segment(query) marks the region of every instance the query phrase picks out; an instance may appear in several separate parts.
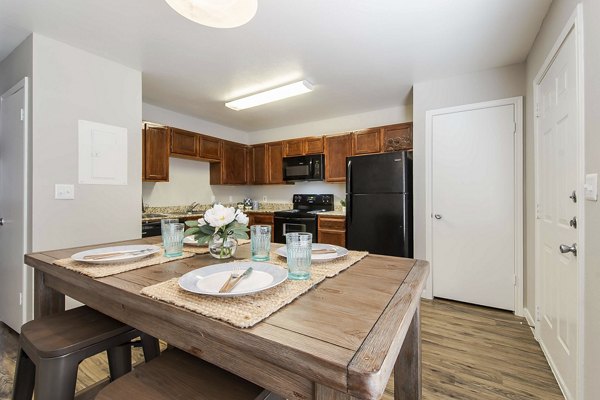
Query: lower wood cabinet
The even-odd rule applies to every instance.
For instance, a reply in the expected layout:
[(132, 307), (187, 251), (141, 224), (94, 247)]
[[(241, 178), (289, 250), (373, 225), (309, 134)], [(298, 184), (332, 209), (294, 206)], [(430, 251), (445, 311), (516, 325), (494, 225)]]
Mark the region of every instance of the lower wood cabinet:
[(274, 242), (274, 214), (266, 212), (262, 213), (252, 212), (248, 213), (249, 221), (248, 226), (257, 225), (267, 225), (271, 227), (271, 242)]
[(345, 237), (346, 233), (345, 226), (345, 216), (335, 216), (319, 215), (318, 220), (318, 242), (323, 243), (341, 246), (341, 247), (345, 247), (346, 243)]
[(169, 182), (169, 157), (170, 139), (169, 128), (165, 126), (160, 126), (145, 124), (142, 136), (142, 148), (143, 153), (142, 180), (152, 182)]

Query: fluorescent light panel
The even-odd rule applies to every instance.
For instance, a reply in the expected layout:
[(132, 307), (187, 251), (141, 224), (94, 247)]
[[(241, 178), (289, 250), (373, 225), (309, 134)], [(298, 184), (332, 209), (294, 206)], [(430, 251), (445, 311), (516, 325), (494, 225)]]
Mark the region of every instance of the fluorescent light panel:
[(246, 97), (233, 101), (225, 103), (227, 107), (237, 111), (265, 104), (306, 93), (307, 93), (313, 90), (313, 85), (309, 82), (305, 80), (290, 84)]

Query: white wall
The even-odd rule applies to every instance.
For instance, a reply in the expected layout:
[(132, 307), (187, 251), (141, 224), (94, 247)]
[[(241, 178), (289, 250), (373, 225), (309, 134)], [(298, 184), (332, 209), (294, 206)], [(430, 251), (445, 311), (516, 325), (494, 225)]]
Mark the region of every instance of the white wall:
[[(141, 190), (141, 91), (141, 72), (34, 33), (33, 38), (33, 73), (36, 77), (33, 87), (33, 230), (32, 251), (38, 251), (137, 238), (141, 236), (141, 216), (140, 212)], [(78, 185), (78, 119), (88, 120), (128, 128), (128, 184), (123, 186), (111, 185)], [(75, 184), (75, 200), (54, 200), (54, 187), (56, 183)]]
[(426, 259), (426, 224), (430, 222), (425, 209), (426, 194), (425, 175), (425, 115), (426, 111), (442, 108), (525, 95), (525, 64), (513, 65), (440, 80), (415, 83), (413, 87), (413, 136), (414, 158), (413, 180), (414, 190), (414, 244), (415, 258)]
[[(174, 158), (169, 158), (170, 165), (169, 182), (146, 182), (142, 184), (144, 202), (150, 206), (177, 206), (189, 204), (195, 201), (205, 205), (214, 201), (225, 202), (238, 202), (249, 195), (249, 188), (244, 186), (209, 186), (209, 163), (205, 162)], [(144, 120), (208, 135), (244, 144), (248, 144), (248, 136), (245, 132), (155, 106), (144, 102), (142, 108), (142, 115)]]
[(306, 123), (265, 130), (250, 132), (248, 136), (250, 144), (263, 143), (273, 141), (309, 136), (317, 136), (350, 131), (372, 127), (412, 121), (412, 106), (398, 106), (384, 109), (333, 118), (308, 122)]

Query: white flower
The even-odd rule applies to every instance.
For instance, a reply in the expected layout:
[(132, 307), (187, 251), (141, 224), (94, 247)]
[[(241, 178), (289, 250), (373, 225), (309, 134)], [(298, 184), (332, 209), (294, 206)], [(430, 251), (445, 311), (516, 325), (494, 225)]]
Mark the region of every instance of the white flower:
[(198, 220), (198, 226), (202, 226), (206, 225), (206, 221), (202, 218), (201, 218), (199, 219)]
[(238, 213), (237, 213), (235, 218), (238, 223), (246, 225), (249, 223), (249, 219), (247, 215), (244, 213), (238, 210)]
[(235, 217), (235, 209), (232, 207), (225, 207), (221, 204), (217, 204), (212, 208), (206, 211), (203, 218), (207, 224), (213, 227), (218, 228), (225, 226), (234, 221)]

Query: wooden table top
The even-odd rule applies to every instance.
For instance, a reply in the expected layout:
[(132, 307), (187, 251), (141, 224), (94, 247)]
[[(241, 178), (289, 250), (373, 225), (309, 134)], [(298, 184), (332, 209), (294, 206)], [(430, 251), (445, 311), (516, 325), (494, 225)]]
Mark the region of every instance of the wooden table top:
[[(121, 321), (196, 355), (288, 398), (311, 399), (315, 383), (361, 399), (377, 399), (383, 392), (420, 299), (429, 269), (427, 262), (417, 260), (375, 255), (368, 256), (334, 278), (327, 279), (293, 302), (251, 328), (242, 329), (139, 294), (142, 288), (180, 276), (191, 270), (220, 262), (209, 255), (203, 255), (96, 279), (88, 277), (52, 264), (57, 259), (67, 258), (79, 251), (106, 246), (97, 245), (25, 255), (25, 262), (43, 274), (44, 284)], [(155, 244), (161, 241), (159, 237), (109, 244)], [(249, 258), (250, 245), (238, 246), (235, 259)]]

